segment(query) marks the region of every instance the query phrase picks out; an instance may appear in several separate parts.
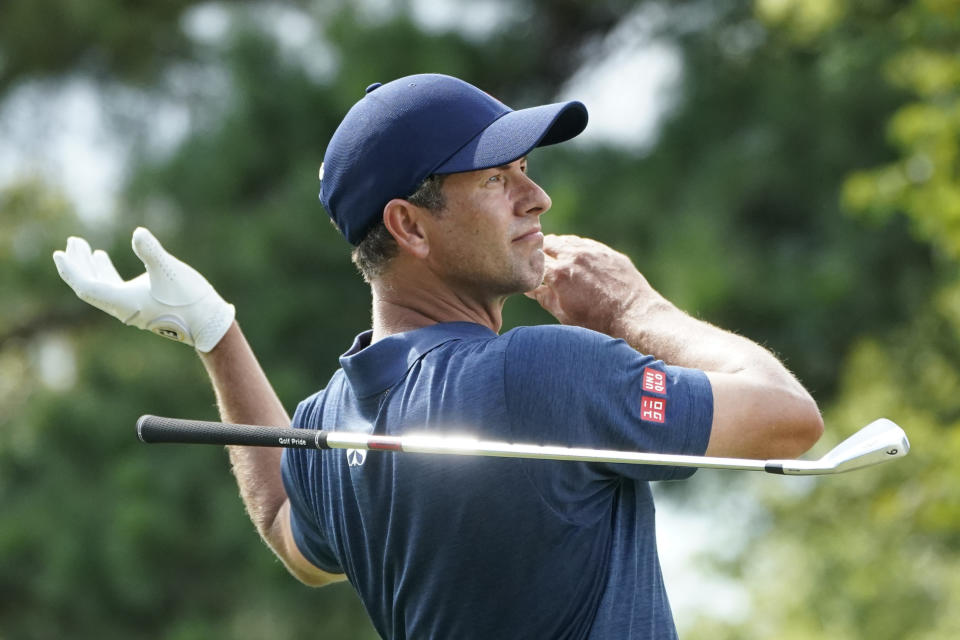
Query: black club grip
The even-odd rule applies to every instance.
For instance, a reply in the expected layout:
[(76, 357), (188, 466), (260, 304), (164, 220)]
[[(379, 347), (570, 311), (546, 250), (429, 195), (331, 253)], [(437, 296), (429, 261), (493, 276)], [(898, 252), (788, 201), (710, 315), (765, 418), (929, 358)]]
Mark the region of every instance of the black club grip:
[(313, 430), (271, 427), (180, 419), (143, 415), (137, 421), (137, 432), (140, 440), (147, 443), (209, 444), (299, 448), (309, 449), (318, 448), (325, 448), (325, 432)]

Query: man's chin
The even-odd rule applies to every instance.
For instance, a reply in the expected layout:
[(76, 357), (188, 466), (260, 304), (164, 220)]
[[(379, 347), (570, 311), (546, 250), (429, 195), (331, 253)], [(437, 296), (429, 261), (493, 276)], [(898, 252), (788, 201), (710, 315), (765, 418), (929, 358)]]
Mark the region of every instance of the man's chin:
[(538, 275), (534, 278), (524, 281), (516, 293), (528, 293), (540, 287), (543, 282), (544, 272), (540, 271)]
[(533, 280), (535, 282), (534, 289), (542, 283), (545, 275), (545, 255), (542, 249), (538, 249), (535, 253), (531, 260), (531, 268), (534, 273)]

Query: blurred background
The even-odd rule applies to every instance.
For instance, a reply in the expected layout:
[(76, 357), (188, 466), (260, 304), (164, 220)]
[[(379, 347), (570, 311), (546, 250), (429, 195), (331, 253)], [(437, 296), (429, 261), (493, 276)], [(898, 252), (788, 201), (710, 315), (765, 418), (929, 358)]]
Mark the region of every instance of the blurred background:
[[(73, 234), (109, 251), (125, 278), (143, 271), (128, 243), (136, 225), (148, 226), (172, 253), (200, 270), (237, 309), (239, 320), (288, 409), (324, 384), (354, 335), (368, 326), (369, 294), (317, 199), (317, 168), (337, 122), (370, 83), (428, 70), (461, 76), (517, 108), (576, 97), (591, 109), (589, 130), (574, 142), (534, 153), (530, 171), (554, 198), (544, 222), (548, 231), (592, 236), (630, 255), (656, 288), (693, 315), (751, 337), (779, 354), (821, 403), (829, 427), (814, 457), (878, 416), (903, 425), (913, 444), (911, 456), (892, 465), (816, 480), (701, 471), (689, 482), (658, 486), (659, 536), (668, 587), (682, 638), (946, 639), (960, 636), (960, 3), (955, 0), (470, 0), (299, 0), (254, 2), (3, 0), (0, 17), (0, 638), (375, 638), (362, 607), (348, 584), (313, 590), (295, 582), (262, 544), (244, 513), (224, 452), (216, 447), (146, 447), (135, 440), (134, 421), (143, 413), (216, 420), (213, 394), (193, 351), (128, 327), (79, 301), (58, 277), (50, 256)], [(528, 299), (508, 302), (506, 327), (553, 321)]]

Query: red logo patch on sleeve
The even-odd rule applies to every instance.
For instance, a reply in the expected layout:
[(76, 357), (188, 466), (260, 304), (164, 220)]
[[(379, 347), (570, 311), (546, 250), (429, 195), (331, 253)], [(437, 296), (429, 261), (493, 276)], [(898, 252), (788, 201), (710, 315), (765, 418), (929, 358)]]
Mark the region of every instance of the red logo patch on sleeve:
[(648, 397), (643, 397), (641, 405), (641, 419), (645, 421), (660, 423), (665, 423), (666, 406), (667, 402), (665, 399)]
[(652, 368), (646, 367), (643, 373), (643, 391), (666, 395), (666, 377), (664, 372)]

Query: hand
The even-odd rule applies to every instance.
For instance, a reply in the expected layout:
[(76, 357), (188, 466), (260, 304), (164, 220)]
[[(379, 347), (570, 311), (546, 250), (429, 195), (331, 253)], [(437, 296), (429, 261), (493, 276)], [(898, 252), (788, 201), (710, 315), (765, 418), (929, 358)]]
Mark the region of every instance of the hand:
[(581, 326), (617, 337), (622, 337), (620, 327), (627, 313), (645, 310), (652, 304), (666, 302), (652, 287), (626, 256), (596, 241), (571, 235), (548, 235), (544, 237), (545, 273), (541, 286), (525, 294), (536, 301), (563, 324)]
[(133, 251), (145, 265), (147, 272), (129, 281), (122, 280), (107, 254), (101, 250), (93, 251), (83, 238), (69, 237), (65, 251), (56, 251), (53, 255), (59, 274), (81, 299), (128, 324), (195, 347), (202, 352), (209, 352), (220, 340), (232, 324), (235, 316), (234, 306), (226, 303), (197, 271), (169, 254), (146, 228), (139, 227), (134, 231), (132, 241)]

